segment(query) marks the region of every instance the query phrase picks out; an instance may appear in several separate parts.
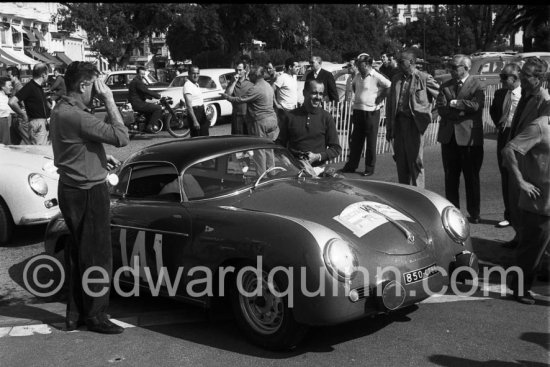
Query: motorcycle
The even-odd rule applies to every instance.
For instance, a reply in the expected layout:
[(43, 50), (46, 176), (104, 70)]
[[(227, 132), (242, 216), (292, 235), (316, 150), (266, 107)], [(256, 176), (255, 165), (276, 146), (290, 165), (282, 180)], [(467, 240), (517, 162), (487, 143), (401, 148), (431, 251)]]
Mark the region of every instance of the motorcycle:
[[(183, 138), (189, 135), (190, 131), (189, 122), (186, 111), (180, 108), (173, 109), (171, 106), (172, 100), (170, 97), (162, 97), (157, 103), (161, 105), (163, 111), (160, 118), (152, 124), (152, 133), (156, 134), (163, 130), (167, 130), (171, 136), (178, 138)], [(141, 134), (150, 133), (145, 130), (147, 125), (148, 117), (143, 113), (133, 110), (131, 104), (126, 101), (119, 109), (123, 118), (124, 123), (128, 128), (130, 136)]]

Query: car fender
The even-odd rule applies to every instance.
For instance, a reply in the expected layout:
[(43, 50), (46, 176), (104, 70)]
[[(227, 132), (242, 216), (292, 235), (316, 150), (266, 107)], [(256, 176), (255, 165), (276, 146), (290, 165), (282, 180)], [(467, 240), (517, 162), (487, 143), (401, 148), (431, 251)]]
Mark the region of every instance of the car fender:
[[(44, 172), (40, 172), (16, 165), (9, 165), (3, 167), (4, 172), (9, 172), (6, 178), (0, 180), (0, 196), (6, 204), (16, 225), (22, 224), (21, 222), (25, 215), (37, 213), (45, 213), (52, 212), (58, 208), (56, 207), (49, 209), (45, 207), (45, 201), (51, 200), (57, 198), (57, 177), (54, 178)], [(28, 176), (33, 173), (41, 174), (48, 186), (48, 193), (43, 197), (35, 193), (31, 188), (28, 182)]]

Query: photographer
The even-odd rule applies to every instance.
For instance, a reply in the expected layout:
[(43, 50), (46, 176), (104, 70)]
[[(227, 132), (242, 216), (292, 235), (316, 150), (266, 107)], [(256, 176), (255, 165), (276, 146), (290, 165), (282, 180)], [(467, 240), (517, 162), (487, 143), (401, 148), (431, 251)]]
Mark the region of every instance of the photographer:
[[(67, 330), (73, 330), (84, 324), (92, 331), (108, 334), (122, 333), (123, 329), (109, 321), (106, 311), (109, 303), (109, 291), (112, 272), (112, 253), (109, 216), (110, 202), (106, 179), (108, 171), (121, 163), (113, 157), (106, 155), (103, 144), (121, 147), (129, 143), (128, 130), (124, 125), (110, 89), (102, 80), (98, 79), (99, 72), (90, 62), (73, 62), (67, 68), (65, 79), (68, 95), (62, 96), (52, 112), (50, 129), (55, 165), (58, 169), (59, 177), (58, 194), (60, 210), (71, 233), (72, 241), (68, 241), (65, 250), (65, 259), (68, 269), (69, 291), (66, 315)], [(111, 124), (93, 116), (89, 109), (94, 94), (104, 101)], [(97, 279), (91, 279), (87, 284), (83, 284), (83, 273), (92, 267), (101, 268), (108, 278), (101, 282)]]

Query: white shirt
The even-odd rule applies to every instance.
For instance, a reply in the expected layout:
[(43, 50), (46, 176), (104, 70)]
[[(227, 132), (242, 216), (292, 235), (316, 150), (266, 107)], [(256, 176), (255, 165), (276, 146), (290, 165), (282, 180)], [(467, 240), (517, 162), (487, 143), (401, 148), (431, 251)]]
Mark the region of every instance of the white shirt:
[(204, 101), (203, 97), (202, 92), (199, 87), (198, 84), (193, 83), (191, 80), (187, 80), (184, 85), (183, 88), (183, 94), (186, 95), (186, 94), (190, 95), (191, 99), (192, 107), (196, 107), (199, 106), (204, 105)]
[(278, 103), (281, 104), (284, 109), (288, 111), (296, 108), (298, 101), (298, 91), (297, 78), (295, 75), (291, 75), (287, 73), (282, 73), (276, 80), (274, 84), (277, 88), (276, 98)]
[(504, 128), (511, 127), (511, 124), (519, 101), (521, 97), (521, 86), (517, 86), (514, 90), (511, 91), (511, 105), (509, 113), (505, 122)]
[(9, 98), (1, 89), (0, 92), (0, 118), (10, 117), (9, 116), (14, 112), (8, 104)]
[(373, 69), (363, 78), (360, 73), (357, 73), (353, 79), (352, 83), (355, 88), (355, 95), (353, 109), (367, 111), (374, 111), (381, 108), (382, 104), (376, 104), (375, 102), (377, 98), (383, 91), (391, 86), (391, 82), (384, 76), (375, 70)]

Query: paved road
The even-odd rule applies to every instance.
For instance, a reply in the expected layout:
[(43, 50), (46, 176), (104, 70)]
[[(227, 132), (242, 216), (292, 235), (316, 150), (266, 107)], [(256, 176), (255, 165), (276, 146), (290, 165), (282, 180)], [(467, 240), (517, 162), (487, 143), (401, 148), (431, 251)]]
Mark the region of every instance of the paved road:
[[(501, 287), (482, 273), (480, 287), (474, 295), (462, 296), (451, 293), (429, 299), (419, 305), (391, 315), (384, 315), (337, 326), (313, 328), (304, 343), (291, 353), (271, 353), (252, 346), (244, 339), (231, 319), (214, 320), (206, 311), (169, 300), (141, 297), (137, 299), (113, 298), (110, 310), (111, 316), (127, 328), (121, 336), (104, 336), (85, 331), (67, 332), (62, 330), (64, 306), (62, 295), (47, 299), (36, 299), (25, 290), (21, 276), (22, 270), (29, 259), (43, 251), (41, 242), (44, 226), (36, 226), (27, 231), (19, 228), (12, 244), (0, 249), (0, 366), (103, 366), (115, 363), (126, 366), (181, 366), (211, 366), (242, 365), (273, 366), (284, 365), (355, 366), (359, 365), (380, 366), (543, 366), (549, 363), (549, 319), (550, 291), (547, 283), (538, 282), (535, 287), (537, 305), (524, 306), (500, 294)], [(482, 223), (471, 226), (474, 249), (482, 261), (484, 272), (494, 264), (507, 265), (513, 261), (513, 251), (502, 248), (501, 244), (514, 236), (511, 228), (498, 229), (493, 226), (502, 219), (499, 178), (495, 155), (496, 143), (490, 136), (485, 142), (485, 158), (482, 170)], [(443, 194), (442, 168), (439, 146), (426, 148), (427, 188)], [(379, 156), (376, 172), (372, 179), (396, 182), (397, 177), (391, 155)], [(133, 139), (129, 147), (111, 152), (122, 160), (138, 147), (170, 139), (163, 135), (150, 138)], [(212, 129), (213, 134), (228, 133), (228, 124)]]

